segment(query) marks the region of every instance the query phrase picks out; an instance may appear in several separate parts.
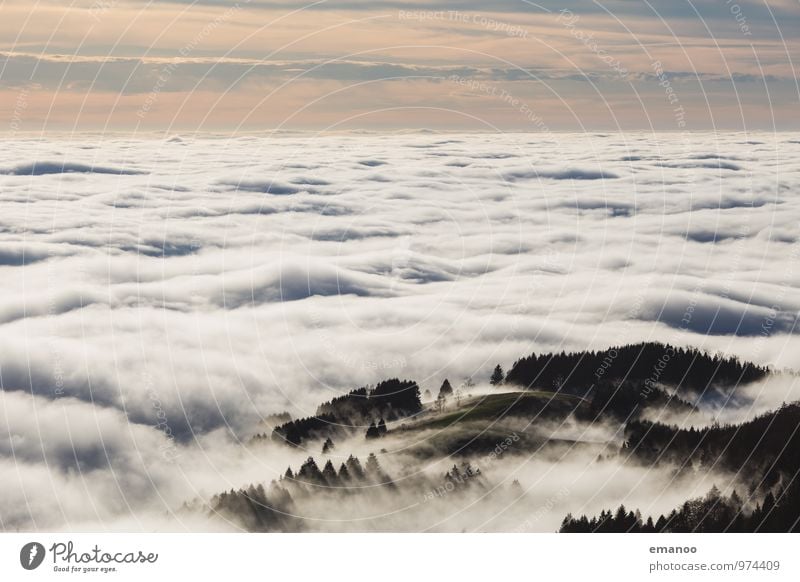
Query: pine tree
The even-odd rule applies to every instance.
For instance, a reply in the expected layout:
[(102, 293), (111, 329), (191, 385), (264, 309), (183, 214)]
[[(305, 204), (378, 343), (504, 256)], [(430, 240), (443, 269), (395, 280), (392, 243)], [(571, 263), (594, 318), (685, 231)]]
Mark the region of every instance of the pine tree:
[(328, 454), (334, 450), (335, 449), (335, 445), (331, 438), (327, 438), (323, 445), (322, 450), (322, 454)]
[(313, 457), (308, 457), (299, 470), (297, 474), (297, 479), (312, 484), (324, 484), (325, 481), (321, 472)]
[(439, 398), (446, 399), (453, 395), (453, 389), (448, 379), (445, 379), (439, 390)]
[(662, 515), (664, 514), (660, 515), (655, 525), (655, 532), (659, 533), (663, 533), (664, 532), (667, 525), (667, 519)]
[(369, 426), (366, 432), (366, 438), (369, 439), (379, 438), (381, 435), (377, 427), (373, 421)]
[(329, 486), (330, 485), (335, 485), (339, 482), (339, 478), (333, 465), (330, 458), (326, 463), (323, 469), (322, 474)]
[(490, 379), (490, 384), (494, 386), (498, 386), (502, 384), (505, 378), (505, 375), (501, 366), (499, 364), (495, 367)]
[(381, 418), (377, 426), (377, 429), (380, 436), (384, 436), (388, 431), (384, 418)]
[(560, 527), (559, 532), (564, 533), (579, 533), (576, 528), (576, 521), (570, 512), (564, 518), (562, 522)]
[(376, 456), (374, 453), (370, 453), (366, 462), (365, 468), (368, 475), (373, 476), (378, 476), (381, 472), (381, 468)]
[(347, 470), (353, 480), (358, 481), (362, 481), (365, 476), (364, 471), (360, 462), (358, 458), (357, 458), (352, 455), (350, 455), (346, 462)]

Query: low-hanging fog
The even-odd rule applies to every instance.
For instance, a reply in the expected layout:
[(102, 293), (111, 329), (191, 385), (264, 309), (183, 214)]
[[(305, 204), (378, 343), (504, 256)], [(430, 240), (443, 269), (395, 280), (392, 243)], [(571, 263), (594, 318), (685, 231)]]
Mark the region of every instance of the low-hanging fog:
[[(312, 415), (318, 404), (346, 391), (390, 377), (411, 378), (435, 395), (442, 380), (485, 382), (496, 363), (507, 369), (521, 355), (655, 340), (732, 354), (779, 369), (800, 367), (798, 338), (800, 226), (800, 138), (792, 134), (587, 134), (436, 135), (420, 134), (131, 139), (83, 136), (51, 140), (14, 138), (0, 154), (0, 272), (0, 410), (6, 430), (0, 430), (0, 529), (237, 529), (238, 525), (180, 509), (182, 504), (253, 483), (267, 483), (318, 452), (248, 442), (266, 429), (265, 417), (286, 411), (295, 418)], [(560, 457), (558, 450), (517, 456), (513, 451), (481, 468), (492, 487), (507, 488), (515, 478), (524, 492), (523, 509), (505, 510), (514, 494), (428, 500), (417, 489), (389, 502), (359, 505), (371, 519), (399, 503), (397, 512), (365, 526), (403, 530), (555, 530), (566, 513), (595, 513), (621, 501), (646, 513), (666, 512), (689, 496), (730, 485), (731, 475), (675, 476), (671, 468), (635, 469), (615, 458), (597, 460), (598, 451), (621, 444), (614, 426), (539, 426), (564, 441), (586, 440)], [(704, 420), (740, 421), (798, 396), (793, 376), (778, 376), (749, 389), (723, 409), (701, 410)], [(395, 478), (411, 469), (403, 444), (373, 446), (355, 437), (333, 455), (378, 453), (383, 467)], [(336, 507), (312, 500), (304, 505), (323, 530), (362, 529), (362, 523), (340, 521), (352, 499)], [(454, 463), (437, 459), (414, 468), (439, 477)]]

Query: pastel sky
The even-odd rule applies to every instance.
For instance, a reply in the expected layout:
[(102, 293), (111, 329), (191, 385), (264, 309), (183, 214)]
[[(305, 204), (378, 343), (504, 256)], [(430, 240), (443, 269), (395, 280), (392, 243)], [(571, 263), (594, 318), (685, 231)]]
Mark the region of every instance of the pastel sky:
[(18, 133), (49, 131), (153, 131), (360, 130), (389, 131), (409, 129), (534, 131), (585, 130), (763, 130), (800, 129), (800, 92), (795, 61), (800, 60), (800, 3), (796, 0), (616, 0), (602, 1), (453, 0), (433, 3), (422, 0), (239, 1), (207, 0), (190, 1), (94, 0), (55, 1), (5, 0), (0, 8), (0, 131)]

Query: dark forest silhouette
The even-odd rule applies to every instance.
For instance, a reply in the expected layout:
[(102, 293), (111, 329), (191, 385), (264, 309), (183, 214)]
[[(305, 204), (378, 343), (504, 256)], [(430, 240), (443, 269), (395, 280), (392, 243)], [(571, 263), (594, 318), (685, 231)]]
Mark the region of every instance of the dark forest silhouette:
[(506, 376), (506, 383), (531, 388), (560, 391), (583, 396), (591, 387), (599, 382), (626, 383), (650, 387), (648, 381), (675, 387), (680, 392), (701, 392), (710, 387), (718, 386), (733, 387), (761, 379), (768, 374), (768, 370), (750, 363), (742, 362), (736, 358), (710, 355), (696, 349), (676, 347), (654, 342), (649, 342), (594, 351), (537, 355), (533, 354), (517, 361)]
[[(642, 517), (637, 509), (603, 510), (599, 516), (565, 517), (561, 532), (750, 532), (797, 531), (800, 509), (800, 435), (800, 403), (789, 404), (744, 423), (685, 429), (648, 420), (645, 411), (695, 414), (697, 402), (733, 397), (739, 386), (766, 378), (770, 370), (737, 359), (656, 343), (643, 343), (597, 351), (526, 356), (516, 362), (506, 375), (498, 364), (488, 379), (496, 393), (470, 400), (469, 416), (460, 410), (461, 401), (448, 380), (443, 381), (437, 398), (425, 409), (420, 400), (420, 387), (412, 380), (389, 379), (372, 387), (359, 388), (319, 405), (314, 416), (283, 422), (270, 433), (255, 436), (300, 447), (312, 442), (329, 456), (341, 440), (358, 435), (376, 442), (387, 434), (413, 430), (415, 424), (389, 428), (390, 423), (418, 416), (440, 431), (443, 421), (457, 426), (463, 417), (492, 423), (506, 416), (564, 421), (567, 415), (588, 423), (606, 419), (619, 425), (625, 436), (623, 447), (612, 454), (623, 462), (644, 467), (668, 467), (677, 478), (684, 472), (723, 470), (737, 475), (741, 489), (724, 495), (714, 487), (705, 497), (689, 500), (666, 515)], [(373, 453), (364, 465), (352, 455), (337, 468), (329, 458), (321, 469), (312, 456), (295, 471), (290, 468), (266, 489), (261, 485), (224, 493), (212, 499), (211, 509), (223, 515), (237, 517), (252, 531), (300, 531), (304, 524), (291, 516), (295, 504), (310, 496), (395, 494), (401, 486), (384, 471)], [(413, 485), (429, 487), (431, 499), (442, 492), (453, 494), (477, 487), (487, 488), (484, 475), (467, 461), (447, 472), (442, 480)], [(481, 441), (477, 436), (463, 435), (455, 448), (464, 455), (483, 449), (462, 444)], [(503, 387), (521, 387), (523, 392), (503, 391)], [(455, 399), (455, 410), (447, 402)], [(474, 423), (469, 430), (480, 431)]]
[(742, 499), (736, 491), (726, 498), (715, 487), (704, 497), (687, 501), (679, 508), (654, 520), (650, 516), (644, 521), (639, 511), (629, 511), (622, 505), (614, 512), (602, 511), (599, 516), (590, 519), (585, 516), (576, 519), (570, 514), (564, 520), (559, 531), (563, 533), (795, 533), (800, 532), (800, 484), (796, 478), (786, 487), (779, 487), (776, 493), (768, 492), (762, 502), (753, 503)]
[(270, 438), (299, 446), (303, 441), (344, 435), (361, 427), (367, 427), (366, 437), (377, 438), (386, 434), (386, 420), (394, 420), (410, 416), (421, 411), (420, 390), (416, 382), (406, 380), (390, 379), (377, 384), (374, 388), (363, 387), (318, 406), (315, 416), (291, 421), (274, 428)]
[(625, 511), (623, 506), (614, 514), (607, 510), (592, 518), (567, 516), (561, 528), (563, 532), (779, 532), (798, 531), (800, 515), (800, 404), (792, 403), (739, 425), (730, 424), (700, 429), (686, 429), (644, 421), (630, 421), (626, 427), (626, 440), (622, 452), (632, 461), (650, 467), (666, 464), (679, 467), (678, 471), (689, 471), (723, 469), (734, 472), (750, 491), (744, 500), (735, 492), (724, 498), (714, 487), (706, 498), (688, 501), (668, 516), (660, 516), (655, 522), (651, 519), (643, 523), (637, 512)]

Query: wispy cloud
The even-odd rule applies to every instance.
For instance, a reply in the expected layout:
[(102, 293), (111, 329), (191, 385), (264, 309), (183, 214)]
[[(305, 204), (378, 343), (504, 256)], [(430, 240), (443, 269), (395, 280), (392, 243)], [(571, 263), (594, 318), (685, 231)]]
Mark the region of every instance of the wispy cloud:
[[(551, 129), (579, 129), (573, 111), (583, 111), (585, 125), (649, 128), (648, 117), (665, 130), (669, 124), (659, 120), (663, 102), (653, 67), (657, 62), (674, 82), (684, 80), (682, 103), (692, 110), (693, 127), (770, 127), (771, 115), (782, 116), (799, 97), (792, 55), (797, 50), (797, 11), (787, 2), (733, 4), (705, 1), (691, 3), (577, 2), (565, 13), (561, 3), (494, 2), (490, 10), (474, 2), (457, 1), (436, 5), (425, 2), (302, 2), (196, 3), (113, 3), (106, 9), (92, 12), (91, 1), (73, 6), (8, 4), (0, 38), (4, 38), (0, 86), (8, 89), (4, 102), (15, 103), (20, 91), (26, 91), (25, 109), (8, 104), (3, 112), (8, 125), (26, 130), (78, 128), (155, 128), (167, 125), (207, 129), (211, 117), (221, 126), (320, 128), (346, 120), (369, 127), (398, 127), (401, 116), (386, 120), (375, 114), (379, 100), (390, 108), (406, 108), (405, 126), (426, 126), (430, 119), (418, 105), (461, 111), (464, 117), (477, 115), (500, 127), (516, 122), (489, 100), (470, 100), (447, 84), (431, 85), (429, 81), (451, 76), (517, 84), (503, 88), (519, 99), (534, 100)], [(463, 121), (447, 120), (451, 128), (463, 128)], [(714, 116), (707, 111), (710, 98), (716, 102)], [(641, 99), (641, 112), (629, 106)], [(322, 102), (327, 111), (313, 111)], [(135, 118), (144, 109), (148, 119)], [(408, 122), (411, 107), (416, 121)]]

